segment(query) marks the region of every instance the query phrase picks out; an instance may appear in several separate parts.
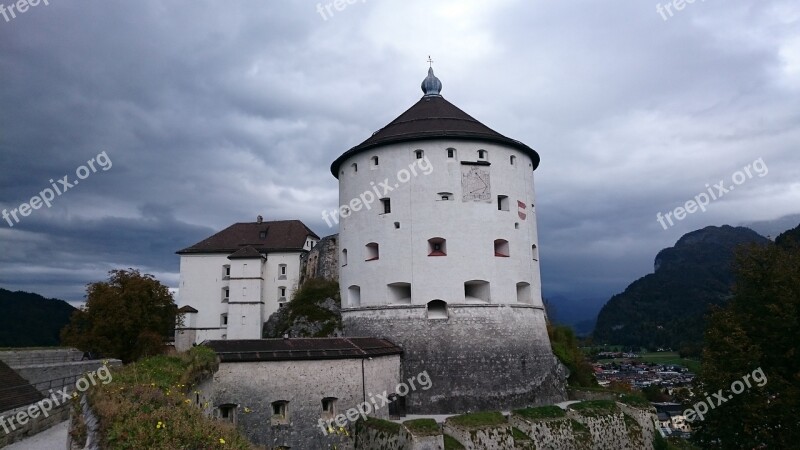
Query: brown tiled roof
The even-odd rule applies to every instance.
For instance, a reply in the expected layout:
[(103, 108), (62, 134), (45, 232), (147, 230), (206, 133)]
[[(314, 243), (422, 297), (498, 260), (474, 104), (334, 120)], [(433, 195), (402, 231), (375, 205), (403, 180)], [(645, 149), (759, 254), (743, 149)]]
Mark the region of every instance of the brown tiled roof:
[(37, 402), (43, 398), (39, 391), (2, 361), (0, 361), (0, 412), (11, 410), (15, 408), (28, 405)]
[[(198, 243), (177, 252), (179, 254), (206, 253), (233, 253), (245, 247), (250, 246), (261, 253), (281, 251), (303, 250), (308, 235), (318, 239), (320, 238), (299, 220), (278, 221), (243, 223), (237, 223)], [(262, 237), (262, 232), (266, 232)]]
[(338, 178), (340, 165), (351, 156), (374, 147), (391, 143), (438, 138), (452, 138), (493, 142), (512, 146), (530, 155), (533, 161), (534, 169), (538, 166), (540, 158), (537, 152), (523, 143), (502, 135), (487, 127), (451, 103), (440, 96), (424, 96), (414, 105), (390, 123), (375, 133), (369, 138), (360, 144), (348, 150), (333, 162), (331, 166), (331, 173)]
[(246, 246), (238, 250), (228, 257), (228, 259), (249, 259), (260, 258), (262, 257), (261, 253), (252, 246)]
[(375, 338), (293, 338), (291, 339), (229, 340), (222, 340), (208, 341), (202, 343), (215, 351), (223, 362), (281, 361), (290, 360), (348, 359), (356, 358), (360, 359), (378, 356), (401, 354), (403, 350), (388, 340)]

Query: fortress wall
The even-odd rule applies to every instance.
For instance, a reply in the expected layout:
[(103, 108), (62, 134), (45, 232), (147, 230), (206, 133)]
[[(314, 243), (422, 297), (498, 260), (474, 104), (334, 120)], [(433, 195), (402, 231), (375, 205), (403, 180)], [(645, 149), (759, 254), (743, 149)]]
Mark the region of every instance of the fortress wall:
[(427, 391), (418, 390), (410, 393), (406, 400), (407, 414), (443, 414), (482, 410), (504, 410), (557, 403), (566, 400), (565, 382), (567, 371), (552, 354), (542, 309), (528, 305), (464, 304), (447, 306), (449, 317), (445, 319), (428, 319), (426, 306), (367, 307), (342, 310), (346, 336), (370, 336), (387, 338), (405, 350), (402, 363), (403, 377), (407, 378), (427, 371), (434, 385)]

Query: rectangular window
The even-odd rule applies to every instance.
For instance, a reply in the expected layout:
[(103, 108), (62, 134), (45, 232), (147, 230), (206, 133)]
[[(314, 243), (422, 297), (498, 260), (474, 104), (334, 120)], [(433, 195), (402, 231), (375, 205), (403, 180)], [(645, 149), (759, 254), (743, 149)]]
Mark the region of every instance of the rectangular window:
[(387, 214), (391, 213), (391, 203), (389, 198), (382, 198), (381, 201), (383, 205), (383, 214)]
[(498, 195), (497, 200), (498, 210), (503, 211), (509, 211), (509, 203), (508, 196), (502, 195)]
[(283, 280), (287, 279), (287, 266), (286, 264), (283, 264), (279, 265), (279, 275), (278, 280)]

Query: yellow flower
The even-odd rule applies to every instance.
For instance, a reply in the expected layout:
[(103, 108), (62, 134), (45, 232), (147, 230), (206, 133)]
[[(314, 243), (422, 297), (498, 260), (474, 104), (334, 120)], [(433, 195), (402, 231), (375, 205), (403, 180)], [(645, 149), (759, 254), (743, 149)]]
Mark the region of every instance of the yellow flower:
[(219, 441), (219, 443), (224, 445), (225, 443), (226, 445), (226, 441), (222, 438), (220, 438)]
[(244, 410), (245, 413), (249, 413), (253, 411), (251, 410), (247, 407), (245, 407)]
[(191, 401), (190, 399), (186, 399), (184, 402), (188, 404), (192, 403), (191, 402)]
[(166, 425), (160, 421), (157, 424), (156, 428), (159, 429), (166, 428)]

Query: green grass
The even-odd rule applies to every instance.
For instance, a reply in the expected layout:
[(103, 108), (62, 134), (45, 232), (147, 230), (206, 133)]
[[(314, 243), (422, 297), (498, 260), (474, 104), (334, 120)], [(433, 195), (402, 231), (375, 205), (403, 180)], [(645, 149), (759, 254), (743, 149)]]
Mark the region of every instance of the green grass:
[(231, 424), (205, 417), (202, 411), (192, 400), (195, 387), (186, 380), (197, 380), (215, 371), (218, 363), (215, 353), (206, 347), (195, 347), (189, 352), (175, 356), (157, 356), (143, 359), (138, 362), (119, 368), (112, 369), (112, 381), (107, 384), (99, 384), (89, 392), (89, 400), (100, 421), (101, 447), (111, 449), (164, 449), (187, 448), (250, 450), (254, 448)]
[(444, 450), (465, 450), (465, 447), (458, 441), (450, 435), (444, 434)]
[(618, 401), (625, 404), (636, 407), (641, 407), (648, 408), (652, 406), (650, 402), (642, 395), (638, 394), (623, 394), (619, 396)]
[(513, 413), (524, 418), (536, 420), (538, 419), (561, 418), (566, 416), (566, 412), (560, 407), (550, 405), (552, 406), (546, 406), (514, 410)]
[(505, 425), (507, 422), (506, 418), (499, 412), (495, 411), (488, 412), (479, 412), (455, 416), (447, 419), (451, 424), (472, 428), (491, 426)]
[(583, 424), (573, 419), (570, 419), (571, 425), (572, 425), (572, 429), (577, 433), (588, 433), (589, 431), (588, 427), (587, 427)]
[(413, 434), (419, 436), (428, 436), (437, 435), (441, 433), (439, 426), (435, 420), (431, 419), (417, 419), (413, 420), (409, 420), (402, 423)]
[(366, 421), (362, 421), (363, 424), (368, 427), (377, 430), (389, 433), (390, 434), (400, 434), (401, 425), (393, 422), (381, 419), (369, 417)]
[(569, 408), (587, 416), (593, 416), (608, 415), (616, 413), (618, 409), (615, 401), (605, 400), (595, 400), (591, 401), (583, 401), (583, 402), (570, 405)]
[(531, 441), (531, 438), (523, 432), (517, 428), (516, 427), (512, 427), (512, 435), (515, 442), (527, 441)]

